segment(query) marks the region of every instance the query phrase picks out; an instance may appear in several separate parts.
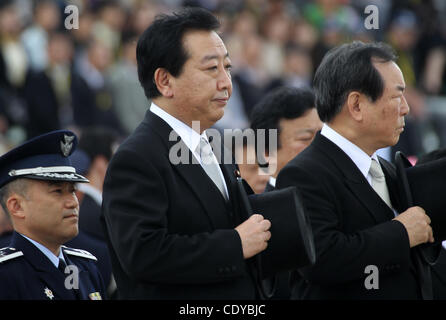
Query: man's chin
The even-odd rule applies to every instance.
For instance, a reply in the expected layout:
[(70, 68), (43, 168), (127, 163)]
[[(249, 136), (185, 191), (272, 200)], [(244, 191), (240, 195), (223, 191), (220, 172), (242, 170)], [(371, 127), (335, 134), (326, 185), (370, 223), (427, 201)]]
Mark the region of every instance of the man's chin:
[(65, 243), (73, 239), (78, 236), (79, 232), (79, 230), (77, 226), (73, 229), (69, 231), (69, 232), (65, 234), (63, 238), (63, 242), (61, 243)]

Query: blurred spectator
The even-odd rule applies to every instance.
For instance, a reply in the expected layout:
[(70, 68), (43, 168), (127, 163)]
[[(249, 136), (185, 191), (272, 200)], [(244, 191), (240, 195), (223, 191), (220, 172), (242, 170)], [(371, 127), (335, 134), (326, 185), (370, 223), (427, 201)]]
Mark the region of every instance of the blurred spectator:
[(90, 40), (86, 52), (80, 60), (73, 75), (71, 83), (71, 90), (74, 118), (75, 124), (81, 128), (98, 125), (116, 129), (122, 134), (123, 130), (117, 117), (114, 111), (112, 94), (110, 85), (106, 73), (112, 62), (112, 53), (109, 47), (94, 39)]
[(44, 70), (36, 71), (30, 71), (27, 77), (24, 92), (24, 97), (27, 103), (27, 107), (28, 121), (26, 126), (28, 137), (29, 138), (51, 131), (68, 127), (73, 125), (73, 119), (72, 102), (70, 88), (70, 82), (72, 78), (72, 66), (73, 46), (70, 38), (66, 33), (59, 32), (49, 34), (47, 51), (48, 63)]
[(309, 51), (305, 48), (292, 43), (290, 43), (285, 48), (284, 70), (282, 74), (271, 81), (266, 91), (269, 91), (277, 87), (284, 86), (294, 87), (298, 88), (301, 87), (312, 88), (313, 69), (312, 60)]
[(285, 13), (280, 13), (269, 17), (262, 25), (265, 38), (264, 44), (262, 48), (262, 60), (261, 60), (263, 67), (267, 72), (270, 78), (280, 76), (284, 70), (284, 48), (290, 37), (291, 25), (292, 27), (291, 20)]
[(25, 107), (22, 95), (22, 90), (28, 67), (28, 61), (25, 50), (20, 40), (20, 33), (22, 30), (22, 25), (19, 19), (17, 8), (13, 0), (4, 0), (0, 2), (0, 133), (7, 134), (11, 126), (24, 124), (26, 120), (26, 114)]
[(164, 10), (166, 10), (159, 5), (149, 2), (138, 2), (133, 8), (129, 19), (131, 26), (131, 31), (139, 35), (151, 24), (157, 14)]
[(116, 55), (120, 46), (120, 42), (126, 15), (124, 9), (118, 0), (102, 0), (97, 2), (96, 10), (97, 12), (97, 20), (94, 22), (92, 30), (92, 36), (98, 41), (102, 42), (102, 44), (110, 49), (112, 54)]
[(75, 49), (74, 64), (77, 68), (77, 66), (84, 56), (92, 36), (92, 31), (95, 20), (95, 15), (90, 11), (86, 9), (79, 12), (79, 28), (70, 30), (73, 36), (73, 40)]
[(302, 19), (296, 20), (292, 28), (290, 36), (290, 41), (294, 44), (298, 46), (306, 49), (311, 53), (315, 46), (318, 41), (318, 33), (314, 26)]
[(414, 87), (416, 83), (413, 50), (417, 42), (419, 34), (417, 31), (417, 19), (414, 13), (408, 10), (404, 10), (397, 13), (390, 25), (387, 42), (391, 45), (398, 55), (398, 65), (403, 73), (405, 79), (406, 85)]
[(328, 25), (335, 26), (344, 34), (352, 34), (359, 24), (360, 19), (358, 13), (350, 6), (346, 4), (350, 1), (338, 0), (314, 0), (316, 1), (308, 2), (303, 8), (303, 15), (321, 34), (323, 30)]
[(49, 33), (50, 33), (56, 30), (60, 24), (60, 14), (58, 6), (54, 0), (40, 0), (35, 2), (33, 24), (26, 28), (22, 34), (21, 38), (29, 58), (30, 66), (33, 70), (38, 71), (44, 70), (48, 64), (47, 49)]
[(130, 134), (139, 125), (150, 105), (150, 101), (147, 101), (144, 91), (139, 82), (137, 73), (136, 50), (137, 36), (134, 34), (129, 34), (123, 38), (121, 58), (110, 70), (110, 77), (112, 97), (114, 101), (114, 110), (126, 134)]

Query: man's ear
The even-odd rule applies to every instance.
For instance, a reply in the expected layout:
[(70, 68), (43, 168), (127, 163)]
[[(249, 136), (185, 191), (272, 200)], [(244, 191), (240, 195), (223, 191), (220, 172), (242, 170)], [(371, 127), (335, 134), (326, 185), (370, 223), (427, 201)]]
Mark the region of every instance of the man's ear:
[(23, 204), (24, 198), (16, 193), (12, 193), (8, 198), (6, 202), (6, 205), (11, 216), (20, 219), (24, 219), (25, 215), (23, 208)]
[(348, 94), (346, 103), (348, 112), (350, 115), (354, 120), (359, 122), (363, 120), (364, 104), (363, 104), (365, 96), (361, 93), (357, 91), (352, 91)]
[(159, 92), (165, 97), (169, 98), (173, 97), (173, 92), (171, 86), (171, 81), (172, 75), (164, 68), (158, 68), (155, 70), (154, 77), (154, 81), (156, 85)]

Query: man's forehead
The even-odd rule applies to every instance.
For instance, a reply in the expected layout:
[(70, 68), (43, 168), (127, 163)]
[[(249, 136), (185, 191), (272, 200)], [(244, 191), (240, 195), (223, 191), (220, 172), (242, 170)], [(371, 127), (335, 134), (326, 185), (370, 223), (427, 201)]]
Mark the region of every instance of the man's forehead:
[(399, 90), (400, 91), (404, 91), (405, 87), (404, 75), (398, 65), (393, 61), (387, 62), (375, 62), (373, 63), (375, 67), (381, 75), (386, 85), (391, 89)]
[(192, 31), (186, 32), (183, 38), (183, 43), (184, 47), (189, 54), (190, 58), (196, 59), (200, 62), (204, 63), (210, 60), (215, 59), (225, 59), (229, 57), (227, 49), (219, 35), (215, 31), (193, 30)]

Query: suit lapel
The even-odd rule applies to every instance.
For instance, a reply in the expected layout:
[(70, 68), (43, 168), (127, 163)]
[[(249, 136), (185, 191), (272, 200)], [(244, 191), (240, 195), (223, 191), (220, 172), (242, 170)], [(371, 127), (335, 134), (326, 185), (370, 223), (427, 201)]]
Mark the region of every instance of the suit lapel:
[[(171, 164), (172, 166), (186, 182), (202, 205), (205, 211), (208, 216), (213, 227), (226, 225), (230, 222), (225, 199), (217, 187), (197, 161), (190, 150), (177, 134), (177, 140), (170, 141), (169, 136), (173, 129), (163, 120), (148, 110), (144, 121), (158, 134), (161, 140), (166, 147), (167, 156), (171, 150), (179, 150), (182, 161), (177, 164)], [(183, 155), (187, 152), (187, 157)]]
[(337, 167), (342, 175), (347, 187), (363, 205), (367, 210), (374, 220), (378, 223), (386, 221), (394, 217), (393, 212), (385, 203), (373, 189), (350, 157), (335, 144), (325, 137), (319, 132), (314, 141), (314, 145)]

